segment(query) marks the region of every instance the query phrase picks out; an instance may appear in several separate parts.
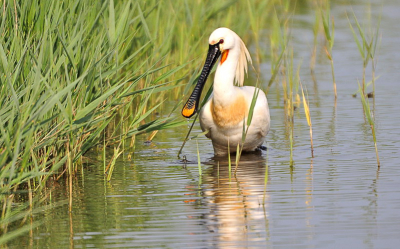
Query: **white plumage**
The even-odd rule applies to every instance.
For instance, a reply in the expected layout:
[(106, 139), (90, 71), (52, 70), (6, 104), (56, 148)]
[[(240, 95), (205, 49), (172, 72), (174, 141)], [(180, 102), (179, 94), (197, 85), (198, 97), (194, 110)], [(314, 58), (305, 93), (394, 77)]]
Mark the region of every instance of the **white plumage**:
[[(222, 55), (216, 71), (213, 86), (213, 93), (200, 112), (200, 124), (203, 131), (210, 131), (205, 135), (212, 140), (215, 155), (224, 155), (228, 153), (228, 140), (229, 142), (230, 153), (235, 152), (238, 144), (242, 145), (242, 141), (243, 125), (247, 123), (247, 119), (253, 97), (258, 90), (258, 97), (254, 108), (253, 117), (243, 147), (243, 151), (253, 151), (263, 144), (270, 127), (270, 120), (269, 109), (267, 99), (263, 91), (251, 86), (243, 86), (244, 76), (247, 71), (247, 61), (251, 61), (250, 55), (244, 43), (236, 33), (227, 28), (217, 28), (211, 35), (209, 39), (210, 48), (208, 57), (202, 73), (206, 74), (204, 79), (200, 78), (198, 85), (203, 84), (207, 78), (209, 71), (216, 59), (211, 63), (211, 67), (207, 63), (209, 59), (212, 48), (219, 51)], [(181, 113), (185, 116), (189, 116), (184, 114), (185, 107), (187, 110), (188, 102)], [(192, 96), (199, 98), (199, 94), (194, 92)], [(194, 89), (202, 89), (202, 86)], [(215, 56), (220, 56), (217, 52)]]

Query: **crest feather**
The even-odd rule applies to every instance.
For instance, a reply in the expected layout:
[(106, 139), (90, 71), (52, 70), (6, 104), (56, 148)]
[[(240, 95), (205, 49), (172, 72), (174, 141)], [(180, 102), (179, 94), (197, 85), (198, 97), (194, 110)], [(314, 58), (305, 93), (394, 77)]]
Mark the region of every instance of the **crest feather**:
[(240, 51), (239, 56), (238, 64), (237, 65), (235, 77), (235, 81), (236, 85), (241, 86), (243, 86), (244, 80), (244, 76), (246, 72), (247, 74), (248, 68), (247, 62), (249, 61), (252, 65), (252, 60), (249, 52), (244, 43), (238, 35), (236, 35), (239, 42)]

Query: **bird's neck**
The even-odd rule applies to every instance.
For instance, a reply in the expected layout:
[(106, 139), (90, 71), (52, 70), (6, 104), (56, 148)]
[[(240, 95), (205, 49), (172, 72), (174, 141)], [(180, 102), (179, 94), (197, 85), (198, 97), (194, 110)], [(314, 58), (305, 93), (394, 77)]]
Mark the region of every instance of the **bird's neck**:
[(215, 75), (213, 87), (213, 100), (215, 104), (222, 106), (230, 105), (234, 100), (235, 93), (237, 90), (235, 85), (234, 87), (234, 79), (236, 71), (239, 55), (235, 50), (237, 49), (233, 49), (229, 51), (226, 59), (223, 63), (219, 62)]

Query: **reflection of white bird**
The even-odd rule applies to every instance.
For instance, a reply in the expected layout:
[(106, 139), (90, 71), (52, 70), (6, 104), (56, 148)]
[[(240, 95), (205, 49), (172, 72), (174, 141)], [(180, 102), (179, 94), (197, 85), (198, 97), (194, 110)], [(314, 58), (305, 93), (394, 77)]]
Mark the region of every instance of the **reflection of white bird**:
[[(214, 151), (216, 155), (224, 155), (228, 153), (228, 140), (229, 142), (230, 152), (235, 152), (238, 144), (242, 145), (243, 124), (246, 124), (253, 97), (257, 99), (253, 111), (253, 117), (243, 145), (243, 151), (253, 151), (262, 145), (269, 130), (270, 124), (270, 117), (267, 99), (264, 92), (257, 88), (250, 86), (243, 86), (244, 77), (245, 71), (247, 74), (247, 60), (251, 61), (249, 53), (243, 42), (237, 34), (228, 28), (218, 28), (211, 35), (209, 39), (209, 49), (206, 61), (197, 84), (194, 90), (182, 111), (182, 115), (188, 118), (195, 114), (197, 110), (202, 89), (213, 66), (222, 53), (221, 59), (216, 71), (215, 76), (212, 95), (200, 112), (200, 123), (203, 131), (210, 131), (205, 135), (212, 140)], [(239, 87), (233, 85), (235, 81)]]

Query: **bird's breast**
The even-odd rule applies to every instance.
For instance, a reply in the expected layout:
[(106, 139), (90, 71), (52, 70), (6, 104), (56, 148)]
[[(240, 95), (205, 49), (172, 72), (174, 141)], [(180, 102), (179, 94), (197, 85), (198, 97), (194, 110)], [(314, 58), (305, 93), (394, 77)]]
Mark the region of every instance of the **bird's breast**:
[(214, 102), (214, 99), (211, 99), (210, 108), (213, 120), (216, 125), (221, 128), (226, 127), (232, 127), (242, 123), (244, 118), (247, 117), (248, 112), (247, 107), (247, 103), (243, 95), (238, 95), (240, 96), (235, 97), (235, 100), (229, 104), (225, 105), (226, 104), (221, 104)]

